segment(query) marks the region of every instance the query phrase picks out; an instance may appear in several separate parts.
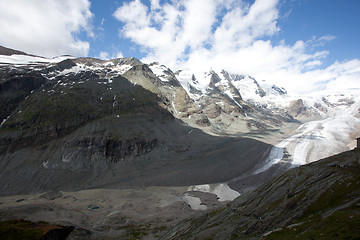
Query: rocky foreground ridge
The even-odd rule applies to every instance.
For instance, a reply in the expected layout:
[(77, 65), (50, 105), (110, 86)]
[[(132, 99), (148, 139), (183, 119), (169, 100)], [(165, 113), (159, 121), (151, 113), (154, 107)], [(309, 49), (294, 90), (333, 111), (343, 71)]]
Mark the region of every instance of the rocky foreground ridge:
[(166, 234), (163, 239), (358, 239), (360, 235), (360, 182), (360, 149), (342, 153), (317, 162), (292, 169), (273, 178), (253, 191), (247, 193), (239, 197), (225, 207), (194, 218), (189, 219), (179, 224)]

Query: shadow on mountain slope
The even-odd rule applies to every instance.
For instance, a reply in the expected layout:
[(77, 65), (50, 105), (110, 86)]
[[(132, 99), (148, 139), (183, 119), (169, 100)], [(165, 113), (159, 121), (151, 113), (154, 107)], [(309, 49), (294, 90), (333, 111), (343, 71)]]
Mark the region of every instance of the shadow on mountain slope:
[[(11, 115), (0, 129), (0, 154), (1, 180), (0, 194), (4, 195), (47, 191), (52, 190), (76, 190), (90, 188), (116, 188), (139, 187), (158, 185), (187, 185), (225, 181), (253, 170), (267, 157), (270, 145), (254, 140), (243, 138), (226, 138), (210, 136), (197, 129), (191, 128), (175, 118), (162, 107), (167, 102), (155, 94), (146, 90), (139, 85), (133, 84), (120, 75), (111, 79), (102, 78), (90, 71), (83, 71), (75, 74), (59, 75), (54, 80), (48, 80), (42, 85), (36, 88), (18, 104), (14, 104)], [(13, 78), (1, 81), (14, 81), (24, 75), (22, 72), (13, 72)], [(33, 79), (28, 75), (28, 81), (37, 81), (37, 74)], [(10, 92), (15, 89), (6, 89)]]

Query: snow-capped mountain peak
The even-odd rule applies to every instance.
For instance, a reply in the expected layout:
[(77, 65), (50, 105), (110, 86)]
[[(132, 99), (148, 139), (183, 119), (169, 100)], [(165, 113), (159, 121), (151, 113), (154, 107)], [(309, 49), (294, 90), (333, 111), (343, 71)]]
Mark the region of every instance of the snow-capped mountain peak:
[[(91, 58), (75, 58), (67, 56), (51, 59), (28, 55), (15, 52), (9, 55), (0, 55), (0, 64), (5, 72), (16, 71), (20, 74), (23, 69), (39, 72), (39, 79), (49, 81), (54, 88), (47, 91), (50, 95), (57, 89), (61, 89), (60, 94), (66, 93), (66, 88), (76, 88), (78, 84), (88, 83), (95, 84), (111, 92), (116, 78), (125, 78), (134, 85), (139, 85), (159, 97), (161, 106), (169, 111), (173, 116), (182, 120), (193, 127), (198, 127), (211, 134), (244, 134), (256, 138), (260, 136), (261, 140), (274, 144), (279, 140), (279, 136), (268, 138), (260, 135), (269, 131), (282, 131), (279, 129), (285, 128), (285, 134), (290, 134), (286, 128), (290, 124), (297, 124), (320, 120), (316, 126), (321, 126), (311, 130), (311, 134), (317, 133), (322, 136), (328, 136), (331, 126), (341, 126), (343, 134), (341, 138), (333, 137), (334, 146), (343, 146), (334, 150), (341, 149), (349, 143), (338, 142), (348, 140), (351, 131), (358, 131), (359, 125), (358, 120), (360, 113), (358, 105), (360, 100), (358, 90), (352, 89), (342, 93), (332, 92), (327, 92), (320, 95), (306, 96), (293, 96), (287, 93), (286, 89), (263, 80), (260, 81), (248, 75), (235, 74), (227, 71), (209, 67), (207, 71), (199, 70), (183, 70), (174, 72), (164, 65), (157, 63), (145, 64), (134, 58), (122, 58), (110, 60), (102, 60)], [(305, 125), (291, 139), (302, 143), (310, 131), (303, 130), (312, 125)], [(6, 112), (3, 117), (2, 122), (6, 122), (10, 113)], [(327, 133), (319, 132), (320, 127), (326, 129)], [(288, 149), (294, 155), (298, 150)], [(337, 132), (331, 131), (334, 136)], [(299, 140), (298, 136), (304, 137)]]

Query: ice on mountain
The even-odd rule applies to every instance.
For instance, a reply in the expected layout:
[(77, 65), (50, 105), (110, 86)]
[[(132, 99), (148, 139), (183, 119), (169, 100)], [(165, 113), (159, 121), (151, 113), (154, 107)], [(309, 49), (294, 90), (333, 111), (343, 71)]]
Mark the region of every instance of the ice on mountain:
[[(194, 72), (190, 70), (183, 70), (179, 72), (177, 77), (179, 81), (189, 95), (193, 95), (190, 90), (190, 86), (198, 91), (199, 93), (204, 94), (206, 93), (210, 83), (212, 74), (210, 71), (206, 72)], [(196, 81), (192, 81), (195, 77)]]
[(149, 66), (152, 71), (160, 80), (164, 82), (168, 82), (169, 81), (166, 77), (165, 71), (169, 71), (168, 68), (163, 65), (155, 64), (150, 64)]
[(126, 64), (122, 65), (119, 65), (113, 68), (113, 69), (119, 73), (119, 74), (123, 74), (132, 68), (133, 66)]
[(9, 64), (13, 64), (17, 65), (17, 64), (21, 65), (28, 64), (42, 64), (55, 63), (60, 62), (66, 59), (72, 58), (74, 57), (68, 56), (61, 56), (53, 58), (47, 58), (34, 56), (26, 55), (19, 55), (13, 54), (15, 55), (6, 56), (8, 55), (0, 55), (0, 64), (2, 63)]

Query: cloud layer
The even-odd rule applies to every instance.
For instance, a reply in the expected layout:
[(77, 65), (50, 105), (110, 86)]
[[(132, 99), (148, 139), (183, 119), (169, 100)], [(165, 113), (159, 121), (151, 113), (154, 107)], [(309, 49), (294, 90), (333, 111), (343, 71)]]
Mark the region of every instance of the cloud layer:
[(344, 86), (343, 81), (354, 87), (360, 87), (360, 61), (356, 59), (343, 62), (337, 62), (330, 66), (324, 68), (322, 62), (330, 52), (324, 51), (314, 51), (318, 47), (324, 45), (336, 37), (330, 35), (315, 37), (306, 41), (300, 40), (289, 46), (284, 40), (275, 45), (270, 38), (281, 32), (277, 24), (279, 16), (279, 0), (257, 0), (251, 5), (239, 0), (197, 0), (167, 1), (151, 0), (149, 8), (139, 0), (134, 0), (123, 4), (114, 13), (114, 17), (125, 25), (119, 31), (119, 37), (129, 39), (141, 47), (146, 56), (143, 60), (147, 62), (158, 61), (169, 66), (173, 69), (194, 68), (206, 71), (210, 68), (225, 69), (233, 73), (252, 75), (259, 80), (265, 79), (286, 88), (291, 92), (301, 94), (323, 90), (325, 88), (338, 88)]
[(82, 32), (86, 32), (89, 37), (93, 36), (91, 21), (93, 15), (90, 10), (90, 2), (87, 0), (49, 0), (45, 1), (41, 0), (18, 0), (14, 1), (4, 0), (0, 0), (0, 27), (1, 31), (0, 38), (0, 45), (24, 51), (30, 53), (49, 57), (53, 57), (58, 55), (69, 54), (76, 56), (87, 56), (89, 49), (89, 42), (80, 40), (79, 35)]

